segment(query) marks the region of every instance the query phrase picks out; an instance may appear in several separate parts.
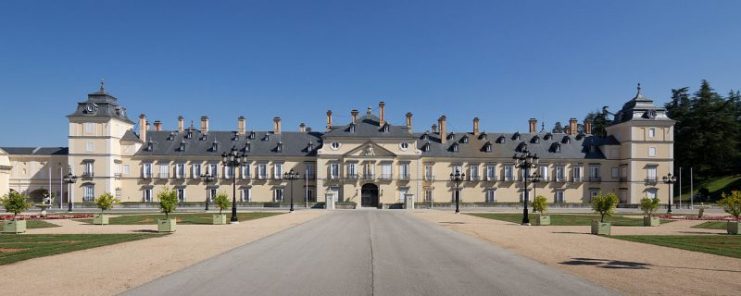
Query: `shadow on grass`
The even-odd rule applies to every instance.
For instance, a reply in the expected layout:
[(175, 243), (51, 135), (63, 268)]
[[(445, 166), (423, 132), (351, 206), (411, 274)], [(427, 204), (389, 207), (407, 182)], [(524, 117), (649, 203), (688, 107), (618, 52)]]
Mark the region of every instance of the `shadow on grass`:
[(591, 233), (587, 232), (582, 232), (564, 231), (555, 231), (550, 233), (559, 234), (587, 234), (591, 235)]
[(157, 230), (141, 229), (137, 230), (132, 231), (134, 232), (141, 233), (161, 233)]
[(719, 235), (724, 234), (726, 233), (715, 232), (697, 231), (678, 231), (678, 233), (690, 234), (694, 234), (711, 235)]

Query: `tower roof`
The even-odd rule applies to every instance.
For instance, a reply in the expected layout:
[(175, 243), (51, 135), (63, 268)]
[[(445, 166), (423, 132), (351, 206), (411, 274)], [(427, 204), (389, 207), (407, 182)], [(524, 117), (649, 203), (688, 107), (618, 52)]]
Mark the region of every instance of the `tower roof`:
[(133, 122), (127, 117), (126, 108), (119, 104), (117, 98), (106, 92), (104, 83), (102, 80), (98, 91), (88, 94), (87, 101), (79, 102), (76, 111), (66, 117), (71, 119), (76, 118), (101, 118), (106, 119), (111, 118), (115, 118), (128, 123), (133, 124)]

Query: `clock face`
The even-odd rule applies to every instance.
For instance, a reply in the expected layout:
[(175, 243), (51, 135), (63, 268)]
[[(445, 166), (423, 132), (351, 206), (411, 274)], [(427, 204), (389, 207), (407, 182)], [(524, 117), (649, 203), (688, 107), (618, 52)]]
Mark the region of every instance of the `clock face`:
[(92, 105), (86, 105), (85, 110), (89, 113), (90, 113), (94, 111), (94, 106)]

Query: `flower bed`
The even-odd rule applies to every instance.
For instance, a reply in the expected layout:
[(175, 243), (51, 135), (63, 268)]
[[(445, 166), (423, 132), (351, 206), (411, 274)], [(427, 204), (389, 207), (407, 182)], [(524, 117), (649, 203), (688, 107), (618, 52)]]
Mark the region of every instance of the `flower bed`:
[(683, 215), (685, 214), (678, 215), (662, 214), (653, 215), (655, 216), (664, 219), (690, 220), (715, 221), (733, 221), (736, 219), (731, 216), (704, 216), (700, 218), (695, 215)]
[[(44, 218), (39, 214), (33, 214), (19, 215), (16, 217), (20, 220), (43, 220), (66, 219), (74, 219), (87, 218), (91, 218), (95, 215), (91, 213), (74, 213), (72, 214), (47, 214)], [(14, 215), (9, 214), (4, 215), (0, 215), (0, 220), (12, 220)]]

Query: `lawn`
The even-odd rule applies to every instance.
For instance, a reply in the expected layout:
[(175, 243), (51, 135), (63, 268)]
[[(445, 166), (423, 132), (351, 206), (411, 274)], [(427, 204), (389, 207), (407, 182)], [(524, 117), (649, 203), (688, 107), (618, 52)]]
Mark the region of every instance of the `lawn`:
[(0, 235), (0, 265), (12, 263), (33, 258), (47, 256), (92, 248), (125, 242), (163, 236), (159, 234), (56, 234), (52, 235), (48, 234), (26, 234), (24, 235)]
[(741, 258), (741, 236), (733, 235), (633, 235), (631, 236), (606, 236), (612, 238), (656, 245), (681, 249), (737, 258)]
[[(591, 221), (600, 219), (599, 215), (581, 214), (583, 215), (573, 214), (550, 214), (551, 225), (558, 226), (586, 226), (591, 225)], [(500, 220), (520, 224), (522, 221), (522, 214), (506, 213), (475, 213), (470, 215), (486, 218)], [(606, 217), (605, 220), (615, 226), (643, 226), (643, 218), (631, 218), (620, 216), (613, 216), (611, 217)], [(532, 224), (538, 216), (530, 213), (529, 218)], [(671, 222), (671, 220), (665, 220), (661, 219), (661, 224)]]
[(693, 226), (693, 228), (715, 229), (723, 229), (723, 230), (727, 229), (727, 222), (725, 221), (709, 221), (698, 225)]
[[(58, 225), (39, 220), (26, 220), (26, 225), (27, 229), (44, 228), (60, 227)], [(4, 220), (0, 220), (0, 224), (1, 226)]]
[[(156, 224), (156, 219), (164, 219), (164, 214), (133, 214), (131, 215), (123, 215), (110, 218), (109, 222), (110, 224), (127, 225), (145, 225)], [(171, 214), (170, 217), (175, 217), (178, 224), (213, 224), (213, 213), (198, 213), (196, 214)], [(266, 212), (250, 212), (246, 213), (238, 213), (238, 217), (239, 221), (244, 221), (278, 215), (284, 213)], [(92, 223), (92, 219), (80, 219), (78, 220), (86, 223)], [(231, 214), (227, 212), (227, 220), (229, 220)]]

